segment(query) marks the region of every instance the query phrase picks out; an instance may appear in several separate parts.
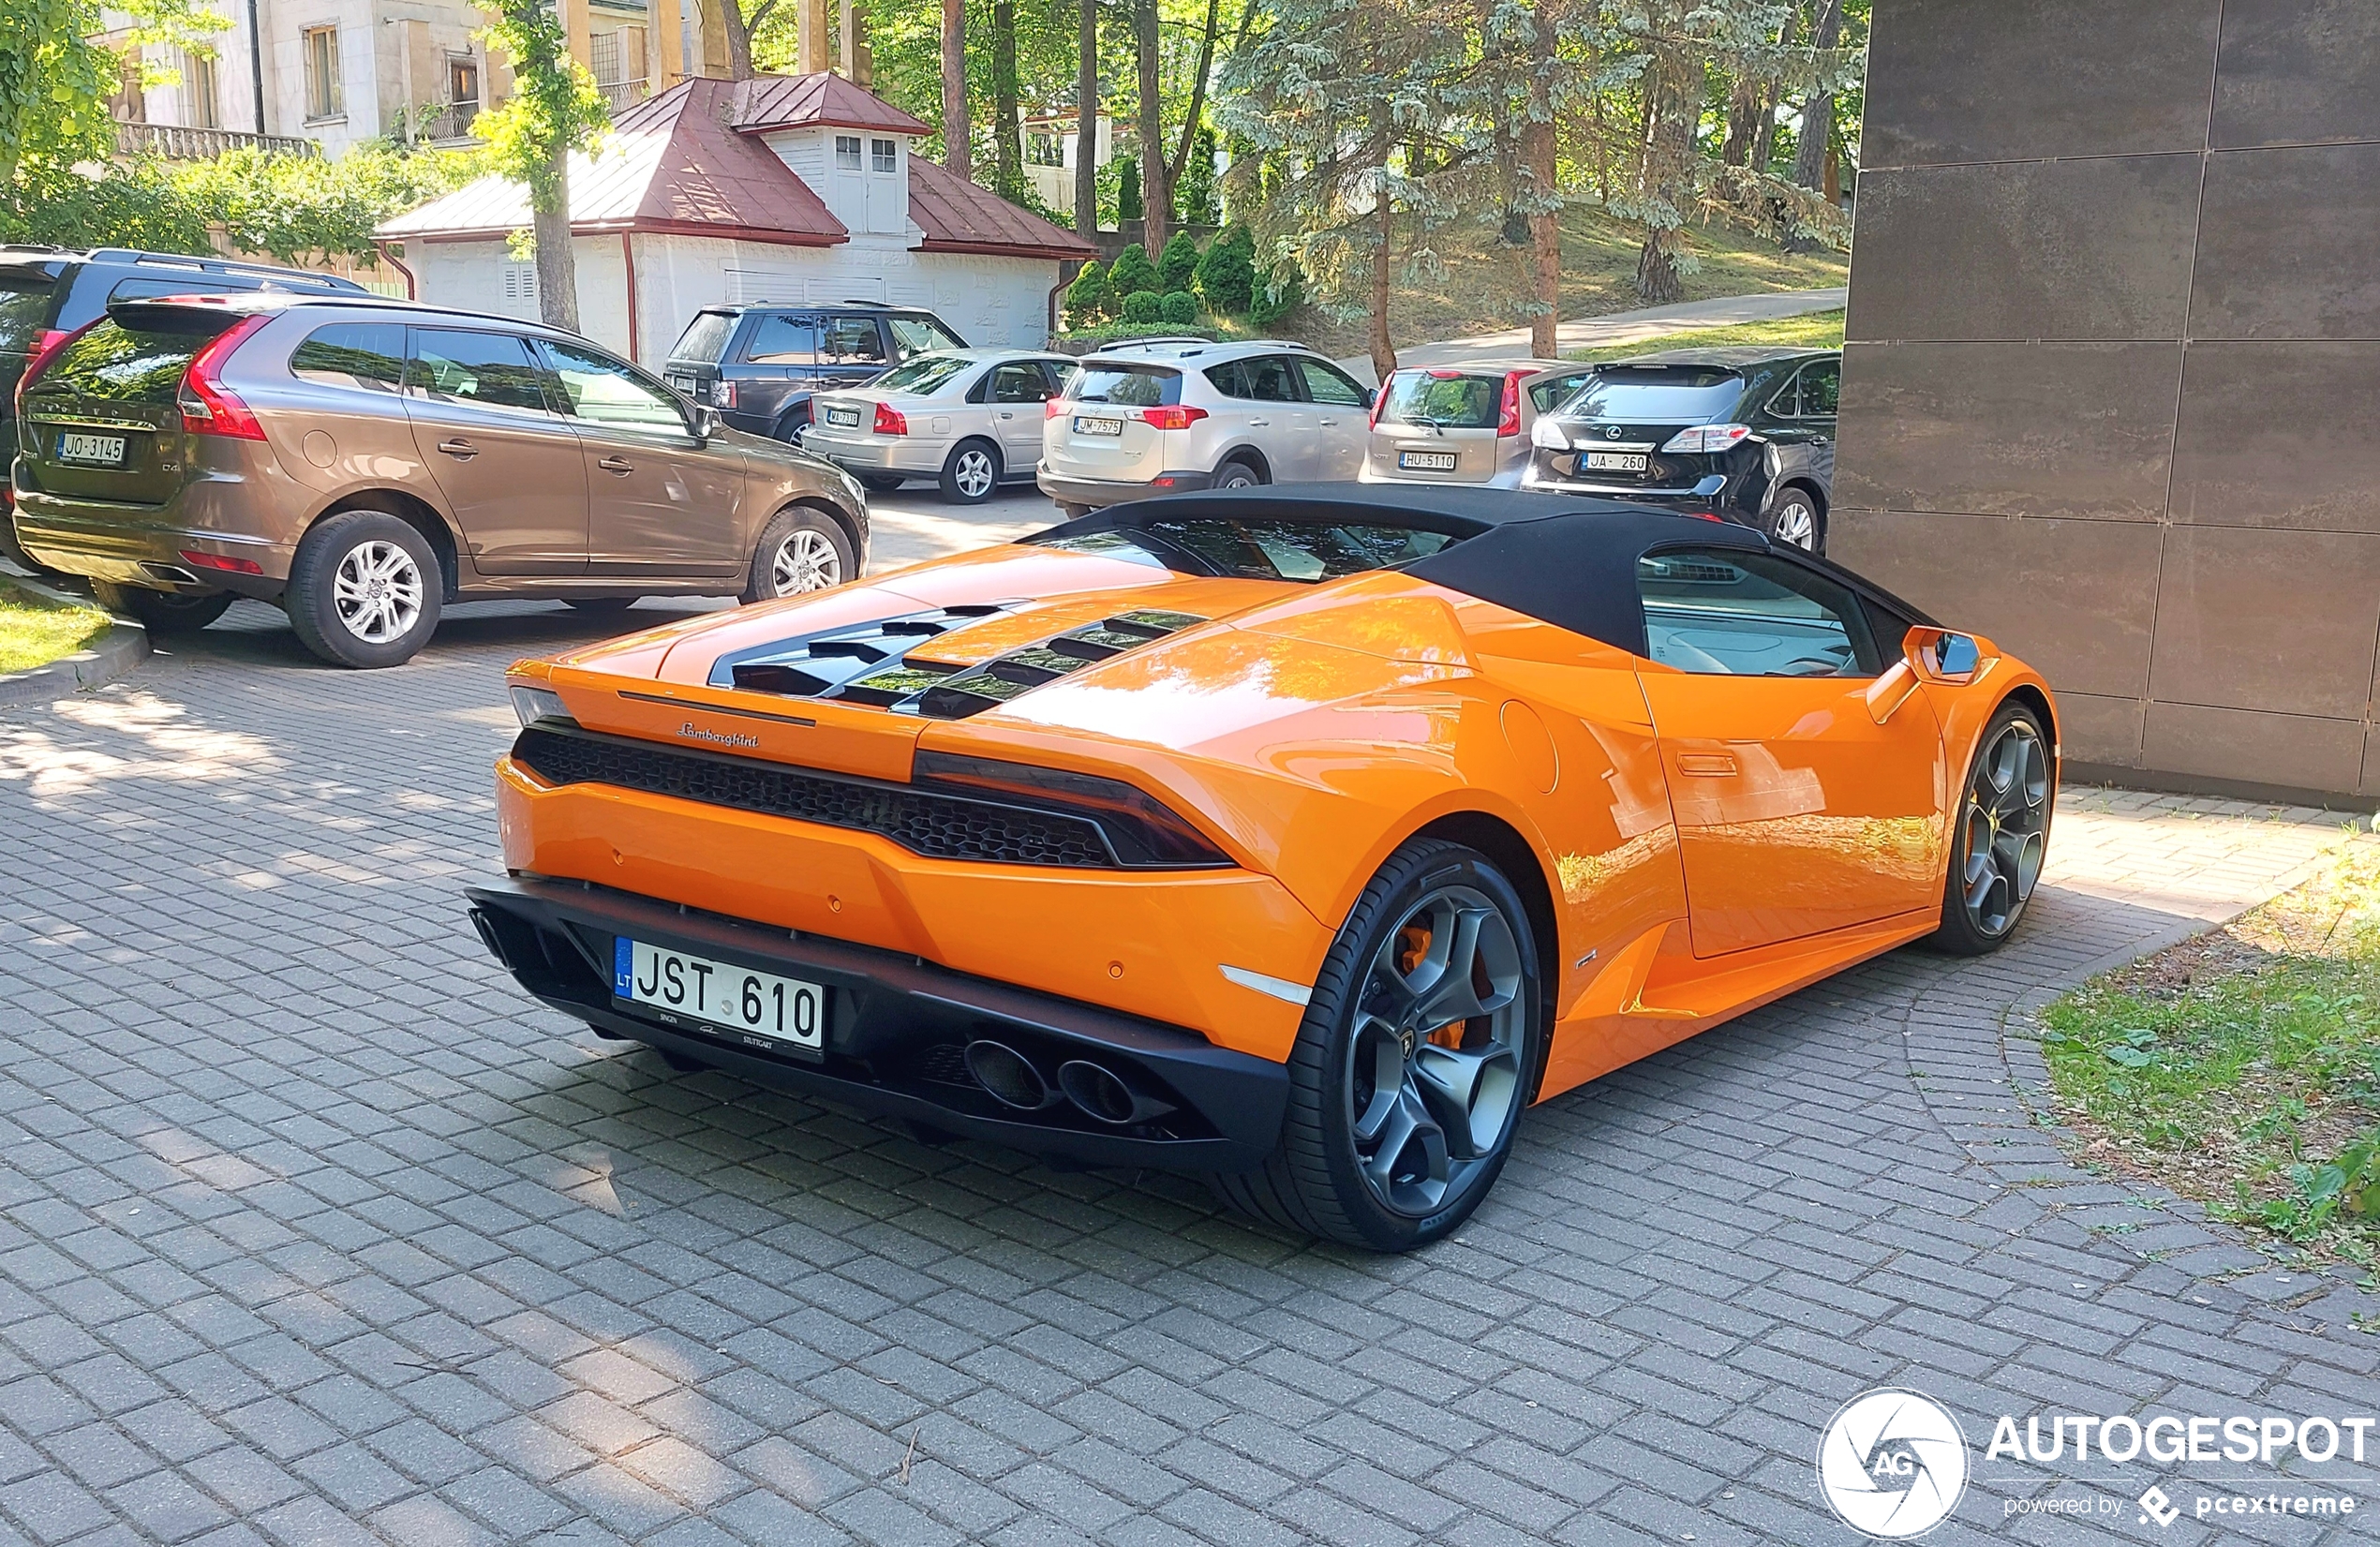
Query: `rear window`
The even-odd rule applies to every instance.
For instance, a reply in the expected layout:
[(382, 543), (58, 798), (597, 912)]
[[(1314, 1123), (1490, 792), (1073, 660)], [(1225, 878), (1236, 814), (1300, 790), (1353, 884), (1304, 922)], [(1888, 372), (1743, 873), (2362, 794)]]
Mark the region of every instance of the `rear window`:
[(1640, 423), (1716, 423), (1725, 421), (1740, 400), (1746, 384), (1734, 371), (1704, 366), (1621, 366), (1602, 369), (1584, 383), (1578, 396), (1564, 408), (1565, 415), (1597, 420)]
[(732, 314), (707, 311), (699, 313), (689, 325), (672, 351), (671, 358), (715, 363), (722, 357), (736, 320)]
[(1159, 518), (1123, 528), (1055, 534), (1032, 540), (1061, 550), (1101, 554), (1183, 573), (1213, 573), (1251, 579), (1318, 582), (1398, 565), (1438, 551), (1457, 540), (1448, 534), (1381, 525)]
[(974, 363), (964, 358), (946, 356), (929, 356), (912, 360), (885, 373), (870, 383), (870, 389), (906, 392), (920, 394), (932, 394)]
[(1392, 374), (1378, 413), (1378, 423), (1422, 425), (1442, 428), (1482, 429), (1495, 427), (1499, 419), (1502, 378), (1412, 370)]
[(193, 329), (167, 331), (150, 324), (136, 332), (123, 327), (112, 319), (103, 320), (67, 345), (37, 379), (36, 392), (70, 392), (99, 400), (163, 406), (174, 404), (185, 371), (192, 358), (208, 341), (239, 319), (219, 314), (192, 316)]
[(1170, 368), (1114, 364), (1086, 364), (1078, 369), (1068, 394), (1073, 400), (1132, 407), (1148, 407), (1179, 404), (1183, 381), (1179, 371)]
[(956, 350), (966, 347), (962, 341), (930, 317), (891, 316), (887, 320), (900, 353), (904, 357), (931, 350)]
[(39, 332), (47, 326), (53, 290), (52, 282), (44, 277), (11, 275), (0, 276), (0, 350), (29, 355)]

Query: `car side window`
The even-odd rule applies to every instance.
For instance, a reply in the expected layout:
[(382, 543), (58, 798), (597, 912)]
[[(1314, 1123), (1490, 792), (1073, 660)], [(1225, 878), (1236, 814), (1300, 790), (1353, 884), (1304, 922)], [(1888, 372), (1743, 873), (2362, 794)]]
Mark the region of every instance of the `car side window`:
[(689, 425), (676, 397), (619, 362), (576, 346), (545, 340), (541, 342), (560, 383), (566, 408), (573, 416), (588, 423), (680, 434), (688, 433)]
[(1640, 558), (1637, 572), (1650, 660), (1694, 675), (1872, 677), (1882, 668), (1865, 609), (1854, 593), (1836, 580), (1773, 556), (1733, 549), (1670, 549)]
[(964, 348), (963, 343), (932, 319), (925, 317), (891, 317), (887, 320), (900, 352), (904, 358), (919, 353), (941, 350), (955, 350)]
[(1528, 390), (1533, 409), (1540, 414), (1552, 413), (1578, 391), (1591, 376), (1593, 372), (1581, 372), (1568, 375), (1547, 378), (1531, 385)]
[(405, 328), (399, 323), (335, 323), (316, 329), (292, 352), (290, 370), (298, 379), (317, 385), (394, 394), (402, 384), (405, 362)]
[(1072, 364), (1054, 361), (1042, 361), (1039, 364), (1049, 383), (1049, 396), (1062, 396), (1072, 379), (1075, 368)]
[(1840, 360), (1827, 360), (1808, 364), (1800, 374), (1801, 404), (1799, 411), (1805, 417), (1833, 418), (1837, 416), (1839, 394)]
[(819, 318), (766, 314), (759, 318), (744, 355), (746, 362), (757, 364), (804, 366), (819, 364)]
[(1318, 405), (1364, 407), (1363, 389), (1352, 379), (1333, 366), (1320, 361), (1301, 359), (1294, 363), (1304, 382), (1308, 397)]
[(835, 363), (884, 364), (885, 359), (883, 342), (876, 319), (872, 316), (834, 316), (827, 319), (822, 331), (822, 355)]
[(1208, 368), (1204, 373), (1215, 389), (1225, 396), (1236, 399), (1245, 399), (1253, 396), (1242, 363), (1235, 361), (1223, 363)]
[(415, 328), (411, 336), (411, 354), (406, 376), (406, 392), (432, 400), (468, 404), (516, 412), (549, 412), (539, 369), (525, 340), (518, 335), (461, 330)]
[(1261, 401), (1294, 402), (1302, 400), (1300, 390), (1292, 377), (1289, 361), (1283, 357), (1266, 356), (1242, 362), (1246, 390), (1243, 396)]
[(1052, 394), (1049, 380), (1036, 363), (1023, 362), (999, 365), (993, 373), (990, 398), (999, 403), (1040, 403)]

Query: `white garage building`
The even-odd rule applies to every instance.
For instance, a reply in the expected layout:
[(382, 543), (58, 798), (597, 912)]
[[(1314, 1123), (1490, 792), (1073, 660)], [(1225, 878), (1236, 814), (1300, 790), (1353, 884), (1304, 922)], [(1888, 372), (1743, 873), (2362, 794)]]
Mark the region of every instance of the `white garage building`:
[[(1074, 234), (910, 154), (910, 141), (930, 127), (834, 73), (747, 80), (691, 79), (620, 113), (596, 155), (572, 157), (572, 210), (581, 327), (594, 340), (656, 368), (697, 309), (724, 301), (809, 304), (866, 300), (930, 307), (972, 344), (1038, 346), (1047, 335), (1064, 265), (1096, 254)], [(531, 225), (526, 186), (491, 175), (386, 223), (376, 234), (425, 302), (533, 319), (537, 314), (534, 262), (511, 256), (510, 237)]]

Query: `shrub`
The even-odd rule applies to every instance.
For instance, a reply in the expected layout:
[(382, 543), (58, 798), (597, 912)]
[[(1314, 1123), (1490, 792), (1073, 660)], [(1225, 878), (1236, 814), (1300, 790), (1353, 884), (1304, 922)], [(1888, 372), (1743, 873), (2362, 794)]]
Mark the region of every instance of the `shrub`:
[(1140, 244), (1135, 243), (1125, 246), (1108, 269), (1108, 285), (1113, 295), (1127, 298), (1138, 291), (1162, 291), (1158, 272)]
[(1116, 169), (1118, 182), (1117, 208), (1120, 221), (1143, 219), (1145, 213), (1142, 186), (1137, 158), (1132, 156), (1115, 156), (1110, 164)]
[(1268, 283), (1257, 285), (1248, 314), (1250, 321), (1258, 328), (1270, 326), (1302, 303), (1302, 275), (1294, 263), (1283, 263)]
[(1191, 285), (1200, 255), (1195, 242), (1186, 231), (1178, 231), (1164, 246), (1157, 260), (1157, 270), (1161, 283), (1161, 292), (1168, 293), (1187, 290)]
[(1123, 320), (1129, 322), (1151, 323), (1163, 321), (1163, 299), (1155, 290), (1142, 290), (1132, 292), (1124, 298), (1123, 309)]
[(1255, 288), (1254, 236), (1246, 226), (1234, 224), (1219, 232), (1197, 261), (1195, 279), (1196, 287), (1211, 310), (1219, 315), (1241, 316), (1248, 310)]
[(1070, 327), (1078, 327), (1103, 320), (1114, 305), (1105, 267), (1095, 259), (1086, 263), (1066, 290), (1064, 299), (1067, 320)]
[(1197, 320), (1200, 307), (1196, 297), (1186, 290), (1174, 290), (1162, 295), (1160, 305), (1161, 320), (1168, 324), (1188, 325)]

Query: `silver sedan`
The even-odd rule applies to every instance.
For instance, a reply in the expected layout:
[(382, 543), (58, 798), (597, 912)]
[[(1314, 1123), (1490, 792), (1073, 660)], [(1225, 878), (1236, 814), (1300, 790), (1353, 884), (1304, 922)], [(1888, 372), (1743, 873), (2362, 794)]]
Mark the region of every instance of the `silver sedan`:
[(1032, 479), (1041, 451), (1044, 403), (1061, 394), (1075, 366), (1067, 357), (1022, 350), (980, 348), (922, 353), (860, 386), (817, 394), (803, 447), (845, 468), (870, 488), (886, 492), (912, 479), (936, 479), (945, 500), (971, 504), (988, 499), (1002, 481)]

